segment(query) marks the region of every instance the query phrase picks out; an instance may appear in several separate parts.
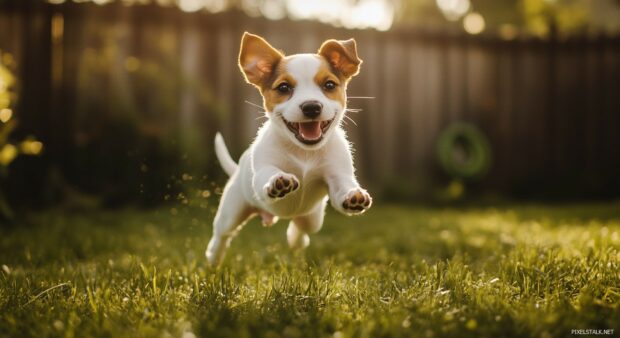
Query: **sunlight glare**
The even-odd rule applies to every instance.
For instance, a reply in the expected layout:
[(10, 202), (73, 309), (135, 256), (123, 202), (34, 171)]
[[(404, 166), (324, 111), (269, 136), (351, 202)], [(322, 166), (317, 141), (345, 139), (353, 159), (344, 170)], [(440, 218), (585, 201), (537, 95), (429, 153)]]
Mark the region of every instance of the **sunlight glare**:
[(384, 0), (362, 0), (355, 3), (344, 0), (317, 0), (313, 1), (301, 0), (287, 0), (287, 9), (292, 19), (300, 20), (307, 19), (316, 19), (322, 22), (340, 25), (350, 29), (355, 28), (361, 29), (366, 28), (374, 28), (380, 30), (387, 30), (392, 27), (395, 9), (391, 2)]
[(241, 5), (245, 13), (246, 14), (251, 17), (259, 17), (261, 14), (260, 4), (256, 1), (252, 0), (241, 0)]
[(28, 155), (36, 155), (40, 154), (43, 148), (43, 143), (38, 141), (29, 139), (24, 141), (20, 144), (21, 152)]
[(286, 11), (280, 0), (264, 0), (261, 5), (260, 11), (265, 18), (272, 20), (276, 20), (283, 19), (286, 15)]
[(227, 7), (228, 1), (226, 0), (208, 0), (210, 1), (206, 1), (205, 5), (204, 5), (207, 10), (212, 13), (216, 13), (224, 11)]
[(436, 0), (437, 5), (444, 15), (448, 21), (455, 21), (462, 17), (470, 9), (471, 5), (470, 0)]
[(394, 9), (391, 4), (380, 0), (367, 0), (359, 3), (353, 9), (352, 15), (349, 17), (353, 19), (353, 21), (350, 25), (344, 24), (349, 28), (367, 28), (372, 27), (384, 31), (389, 29), (393, 23)]
[(329, 10), (336, 11), (336, 7), (343, 2), (341, 1), (319, 0), (312, 1), (302, 0), (288, 0), (287, 4), (287, 8), (292, 18), (300, 20), (330, 16)]
[(463, 26), (466, 32), (470, 34), (479, 34), (484, 30), (485, 26), (485, 21), (481, 14), (475, 12), (471, 12), (465, 17), (463, 21)]
[(11, 118), (13, 113), (11, 109), (6, 108), (1, 110), (0, 111), (0, 121), (4, 123), (7, 123)]
[(16, 158), (18, 153), (17, 149), (14, 145), (10, 144), (6, 144), (0, 151), (0, 165), (7, 166)]
[(203, 0), (178, 0), (178, 6), (182, 11), (187, 12), (195, 12), (205, 7), (205, 1)]

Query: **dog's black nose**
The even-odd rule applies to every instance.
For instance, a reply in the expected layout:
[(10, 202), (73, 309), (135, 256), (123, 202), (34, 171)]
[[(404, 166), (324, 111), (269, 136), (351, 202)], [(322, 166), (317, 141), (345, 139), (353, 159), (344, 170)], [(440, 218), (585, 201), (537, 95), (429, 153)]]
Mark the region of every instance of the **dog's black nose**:
[(300, 105), (300, 107), (304, 115), (310, 118), (315, 118), (319, 116), (322, 110), (322, 105), (320, 102), (316, 101), (306, 101)]

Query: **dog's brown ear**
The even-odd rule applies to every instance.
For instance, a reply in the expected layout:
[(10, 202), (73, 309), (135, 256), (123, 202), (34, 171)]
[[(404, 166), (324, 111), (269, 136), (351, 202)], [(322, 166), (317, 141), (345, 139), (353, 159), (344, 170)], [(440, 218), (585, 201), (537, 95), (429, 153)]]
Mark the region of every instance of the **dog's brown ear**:
[(355, 39), (343, 40), (335, 40), (331, 39), (324, 42), (319, 49), (318, 53), (326, 59), (334, 69), (340, 73), (346, 80), (358, 74), (362, 60), (358, 58)]
[(245, 77), (248, 82), (260, 88), (273, 73), (277, 64), (285, 56), (274, 48), (265, 40), (262, 37), (245, 32), (242, 38), (239, 59), (239, 66)]

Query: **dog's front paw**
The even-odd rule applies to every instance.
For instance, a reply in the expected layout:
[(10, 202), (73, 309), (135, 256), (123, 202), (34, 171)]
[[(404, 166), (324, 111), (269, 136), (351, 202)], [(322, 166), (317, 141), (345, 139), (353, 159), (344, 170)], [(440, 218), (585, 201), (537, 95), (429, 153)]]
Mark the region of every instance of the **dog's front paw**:
[(300, 185), (298, 179), (293, 175), (284, 173), (280, 173), (273, 176), (265, 186), (266, 195), (273, 199), (278, 199), (282, 198), (298, 189)]
[(372, 204), (372, 199), (366, 190), (360, 188), (356, 188), (350, 190), (345, 196), (342, 206), (346, 213), (351, 214), (360, 214), (364, 212), (369, 209)]

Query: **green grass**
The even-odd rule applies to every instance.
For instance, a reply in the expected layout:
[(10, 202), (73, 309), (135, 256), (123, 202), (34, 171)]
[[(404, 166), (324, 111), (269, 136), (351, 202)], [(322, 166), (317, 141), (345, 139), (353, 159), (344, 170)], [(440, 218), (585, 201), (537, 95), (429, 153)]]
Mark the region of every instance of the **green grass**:
[(211, 231), (212, 210), (180, 209), (174, 217), (169, 210), (78, 213), (47, 212), (29, 216), (22, 222), (0, 232), (0, 336), (28, 337), (55, 336), (79, 337), (84, 336), (131, 337), (147, 336), (264, 337), (492, 337), (509, 336), (556, 337), (570, 336), (570, 329), (615, 329), (614, 335), (620, 336), (620, 203), (555, 206), (506, 206), (499, 209), (438, 209), (402, 206), (377, 206), (365, 216), (345, 219), (330, 209), (323, 231), (313, 237), (310, 249), (302, 254), (291, 254), (286, 247), (284, 221), (267, 230), (252, 221), (234, 242), (223, 266), (215, 272), (207, 267), (203, 253)]

